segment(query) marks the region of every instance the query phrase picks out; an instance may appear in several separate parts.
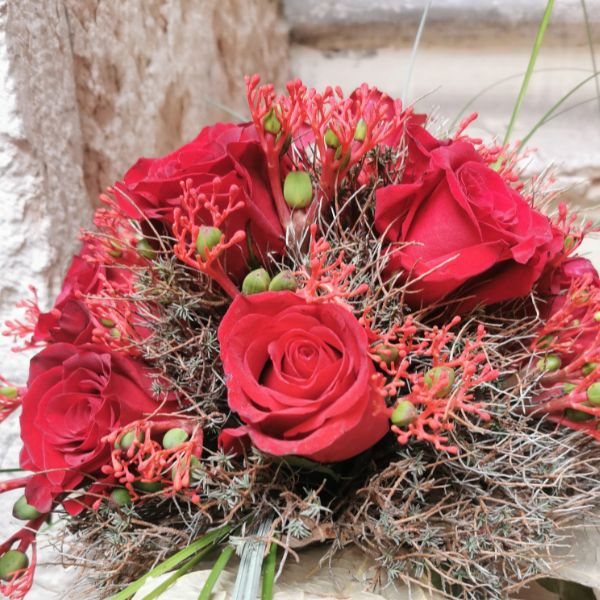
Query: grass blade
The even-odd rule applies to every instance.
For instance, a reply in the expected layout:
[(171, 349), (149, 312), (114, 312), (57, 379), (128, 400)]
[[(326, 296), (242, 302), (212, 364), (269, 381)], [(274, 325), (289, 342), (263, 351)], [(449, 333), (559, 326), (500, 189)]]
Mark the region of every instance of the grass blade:
[(173, 569), (179, 565), (184, 561), (201, 550), (212, 544), (228, 534), (231, 528), (228, 524), (224, 526), (214, 530), (164, 561), (150, 571), (139, 578), (113, 597), (112, 600), (126, 600), (135, 594), (141, 588), (148, 578), (160, 575)]
[(226, 546), (215, 563), (199, 595), (198, 600), (209, 600), (214, 586), (216, 583), (222, 572), (228, 563), (234, 551), (231, 546)]
[(421, 38), (425, 25), (430, 7), (431, 7), (433, 0), (428, 0), (422, 14), (416, 36), (412, 47), (411, 54), (408, 65), (407, 72), (402, 95), (402, 104), (404, 105), (408, 100), (409, 89), (417, 53)]
[(264, 562), (263, 577), (261, 600), (273, 600), (273, 592), (275, 573), (277, 549), (277, 544), (272, 542), (267, 556)]
[[(590, 52), (592, 67), (594, 72), (598, 72), (596, 61), (592, 35), (591, 26), (587, 9), (586, 0), (580, 0), (584, 17), (586, 32), (587, 39)], [(600, 109), (600, 82), (597, 78), (595, 81), (596, 94), (598, 103)]]
[(534, 43), (523, 81), (504, 137), (503, 146), (508, 143), (518, 115), (522, 106), (541, 46), (550, 18), (553, 8), (554, 0), (548, 0)]

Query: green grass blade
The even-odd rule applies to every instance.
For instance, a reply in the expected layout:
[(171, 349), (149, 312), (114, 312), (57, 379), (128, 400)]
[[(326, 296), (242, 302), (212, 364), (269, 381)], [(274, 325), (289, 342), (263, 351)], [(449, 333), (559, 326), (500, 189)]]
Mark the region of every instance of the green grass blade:
[(272, 542), (267, 556), (264, 562), (263, 574), (263, 578), (261, 600), (273, 600), (273, 592), (275, 573), (277, 549), (277, 544)]
[(199, 552), (190, 560), (177, 570), (169, 577), (162, 582), (141, 600), (154, 600), (159, 597), (177, 581), (182, 576), (189, 571), (215, 547), (211, 544)]
[(525, 97), (540, 49), (550, 18), (553, 8), (554, 0), (548, 0), (544, 14), (540, 23), (523, 81), (507, 128), (503, 142), (504, 146), (508, 143)]
[(524, 147), (535, 133), (543, 126), (565, 101), (587, 83), (600, 75), (600, 71), (586, 78), (570, 90), (557, 101), (541, 118), (521, 141), (518, 148), (519, 151)]
[[(584, 17), (586, 32), (587, 40), (590, 52), (592, 67), (594, 72), (598, 72), (595, 55), (591, 26), (587, 9), (586, 0), (580, 0)], [(598, 103), (600, 109), (600, 82), (597, 78), (595, 81), (596, 94)]]
[(213, 589), (222, 572), (228, 563), (234, 551), (231, 546), (224, 547), (224, 549), (218, 559), (215, 563), (199, 595), (198, 600), (209, 600)]
[(228, 524), (224, 526), (214, 530), (164, 561), (150, 571), (139, 578), (113, 597), (112, 600), (126, 600), (135, 594), (142, 586), (148, 578), (160, 575), (173, 569), (191, 556), (217, 541), (228, 533), (231, 528)]
[(432, 5), (433, 0), (428, 0), (422, 14), (416, 36), (412, 47), (411, 54), (408, 65), (407, 72), (402, 95), (402, 102), (404, 106), (408, 100), (409, 89), (415, 62), (422, 35), (431, 5)]

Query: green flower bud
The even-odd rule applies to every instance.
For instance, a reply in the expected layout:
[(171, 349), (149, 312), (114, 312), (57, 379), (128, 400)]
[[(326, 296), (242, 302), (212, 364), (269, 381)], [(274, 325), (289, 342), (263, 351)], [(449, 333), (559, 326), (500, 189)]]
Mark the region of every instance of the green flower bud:
[(211, 226), (204, 226), (204, 225), (199, 228), (198, 236), (196, 242), (196, 250), (203, 260), (206, 260), (207, 256), (207, 251), (212, 250), (221, 240), (223, 234), (219, 228)]
[(588, 376), (590, 374), (597, 368), (598, 364), (598, 363), (594, 362), (590, 362), (583, 365), (582, 370), (582, 372), (584, 376)]
[(17, 550), (9, 550), (0, 557), (0, 579), (7, 581), (11, 580), (14, 574), (18, 571), (25, 569), (29, 566), (29, 559), (25, 553)]
[[(190, 473), (190, 482), (194, 481), (194, 471), (200, 468), (201, 464), (200, 460), (196, 456), (192, 456), (190, 461), (190, 465), (189, 469)], [(171, 477), (173, 480), (176, 478), (178, 470), (178, 465), (175, 465), (171, 470)], [(180, 470), (182, 470), (180, 466)]]
[(156, 258), (157, 252), (146, 238), (141, 238), (136, 245), (136, 249), (139, 255), (149, 260), (153, 260)]
[(148, 493), (153, 493), (159, 491), (163, 488), (163, 484), (159, 481), (149, 482), (137, 481), (132, 485), (135, 489), (141, 492)]
[(110, 245), (111, 245), (112, 249), (108, 253), (111, 257), (116, 258), (118, 258), (122, 256), (123, 245), (117, 242), (111, 241)]
[(592, 405), (596, 406), (600, 406), (600, 382), (595, 382), (589, 386), (586, 393), (588, 400)]
[(101, 320), (100, 318), (100, 323), (104, 326), (108, 328), (114, 328), (116, 324), (115, 323), (113, 320), (106, 318), (102, 318)]
[(537, 344), (538, 348), (543, 349), (548, 348), (552, 342), (556, 339), (556, 336), (552, 334), (549, 334), (544, 336), (539, 339)]
[(573, 237), (569, 235), (564, 238), (563, 246), (565, 251), (569, 251), (572, 247), (574, 245), (574, 241), (575, 241)]
[(268, 287), (269, 291), (283, 291), (287, 290), (294, 291), (297, 289), (297, 282), (292, 272), (288, 270), (284, 270), (277, 274), (271, 281)]
[(417, 411), (414, 405), (409, 400), (400, 400), (396, 405), (391, 415), (390, 419), (393, 424), (401, 427), (406, 426), (413, 422), (417, 416)]
[(268, 112), (263, 119), (263, 126), (266, 131), (274, 135), (278, 134), (281, 130), (281, 124), (277, 117), (273, 108)]
[(120, 339), (121, 337), (121, 333), (117, 328), (113, 327), (110, 331), (110, 336), (116, 339)]
[(356, 128), (354, 135), (354, 140), (359, 141), (364, 141), (367, 133), (367, 125), (364, 119), (361, 118), (358, 122)]
[(132, 505), (132, 499), (127, 489), (123, 488), (115, 488), (111, 493), (109, 498), (109, 502), (112, 506), (117, 507), (123, 507)]
[(580, 326), (581, 322), (579, 319), (574, 319), (571, 324), (573, 327), (577, 327)]
[(4, 396), (4, 397), (9, 399), (13, 399), (17, 398), (18, 394), (18, 391), (16, 387), (8, 386), (3, 386), (5, 387), (0, 387), (0, 396)]
[(376, 353), (385, 364), (389, 366), (394, 363), (396, 363), (399, 357), (399, 352), (396, 347), (381, 343), (375, 349)]
[(246, 295), (250, 295), (267, 291), (271, 280), (269, 275), (265, 269), (259, 268), (249, 273), (244, 279), (242, 285), (242, 292)]
[(336, 134), (331, 129), (327, 129), (326, 134), (325, 132), (324, 140), (327, 146), (331, 148), (338, 148), (340, 145), (340, 141)]
[[(134, 443), (135, 435), (135, 431), (128, 431), (122, 436), (120, 441), (118, 445), (122, 450), (126, 450), (130, 448), (130, 446)], [(137, 437), (137, 442), (143, 442), (143, 434), (140, 432)]]
[(585, 422), (595, 419), (594, 415), (576, 409), (570, 408), (565, 409), (565, 417), (572, 421), (578, 423)]
[(313, 192), (311, 180), (309, 173), (305, 171), (292, 171), (285, 177), (283, 192), (286, 203), (293, 209), (299, 209), (307, 207), (310, 203), (313, 196)]
[(593, 317), (596, 322), (600, 322), (600, 311), (598, 311), (594, 313), (594, 317)]
[(543, 372), (551, 372), (556, 371), (560, 368), (561, 364), (561, 360), (559, 356), (554, 354), (552, 354), (540, 359), (537, 363), (537, 369)]
[(563, 393), (568, 394), (578, 387), (574, 384), (569, 382), (566, 383), (564, 383), (562, 387)]
[(21, 496), (16, 502), (13, 507), (13, 512), (12, 510), (13, 517), (19, 520), (28, 521), (35, 519), (41, 516), (41, 513), (34, 507), (28, 503), (25, 496)]
[(436, 367), (427, 371), (424, 378), (425, 384), (429, 389), (438, 384), (443, 373), (444, 373), (448, 383), (439, 390), (435, 395), (436, 398), (440, 398), (448, 395), (455, 381), (455, 373), (453, 369), (448, 367)]
[(165, 433), (163, 437), (162, 444), (164, 449), (171, 449), (185, 442), (189, 437), (188, 433), (184, 430), (179, 428), (174, 428), (169, 430)]

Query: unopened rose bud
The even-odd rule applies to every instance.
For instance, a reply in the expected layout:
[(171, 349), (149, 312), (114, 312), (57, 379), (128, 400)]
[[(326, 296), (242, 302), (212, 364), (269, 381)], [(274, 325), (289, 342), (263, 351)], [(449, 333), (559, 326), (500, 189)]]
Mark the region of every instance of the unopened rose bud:
[(171, 449), (185, 442), (189, 437), (188, 433), (184, 430), (179, 428), (174, 428), (167, 431), (163, 436), (162, 445), (164, 449)]
[(364, 141), (367, 133), (367, 125), (364, 119), (361, 118), (358, 122), (356, 128), (354, 135), (354, 140), (359, 141)]
[(283, 193), (286, 202), (292, 209), (301, 209), (307, 207), (311, 202), (313, 195), (312, 183), (309, 173), (305, 171), (292, 171), (285, 177)]
[(136, 249), (139, 255), (149, 260), (155, 260), (157, 253), (148, 240), (143, 238), (137, 242)]
[(17, 571), (25, 570), (29, 565), (29, 559), (25, 553), (17, 550), (9, 550), (0, 557), (0, 579), (7, 581), (11, 580)]
[(563, 393), (568, 394), (572, 392), (577, 387), (574, 383), (567, 382), (562, 385), (562, 389)]
[(570, 420), (577, 423), (586, 422), (595, 418), (594, 415), (590, 414), (586, 412), (571, 408), (567, 408), (565, 411), (565, 417)]
[(159, 481), (147, 482), (139, 481), (135, 481), (133, 486), (136, 490), (147, 493), (153, 493), (159, 491), (163, 488), (163, 484)]
[(375, 350), (380, 359), (388, 366), (389, 366), (397, 361), (399, 357), (399, 352), (396, 347), (385, 344), (379, 344)]
[(597, 368), (598, 364), (594, 362), (590, 362), (583, 365), (582, 370), (582, 372), (584, 376), (588, 376), (590, 374)]
[(392, 423), (400, 427), (406, 426), (413, 422), (417, 417), (417, 411), (414, 405), (409, 400), (400, 400), (396, 405), (390, 417)]
[(204, 226), (204, 225), (199, 228), (199, 232), (196, 241), (196, 249), (198, 253), (203, 260), (207, 260), (208, 251), (212, 250), (221, 240), (223, 234), (219, 228), (211, 226)]
[(106, 318), (102, 318), (101, 320), (100, 318), (100, 323), (105, 327), (110, 328), (114, 328), (116, 324), (115, 323), (113, 320)]
[(268, 112), (263, 119), (263, 126), (266, 131), (274, 135), (278, 134), (281, 130), (281, 124), (277, 117), (273, 108)]
[(327, 146), (331, 148), (338, 148), (340, 145), (340, 141), (337, 135), (331, 129), (327, 129), (326, 134), (325, 132), (324, 140)]
[(132, 503), (132, 499), (127, 489), (123, 488), (115, 488), (111, 493), (109, 499), (109, 503), (113, 506), (117, 507), (121, 507), (130, 506)]
[(284, 270), (277, 274), (271, 281), (268, 288), (269, 291), (287, 291), (285, 290), (294, 291), (297, 289), (297, 282), (295, 277), (292, 272), (288, 270)]
[(0, 387), (0, 396), (2, 396), (9, 399), (13, 399), (17, 398), (18, 394), (18, 391), (16, 387), (10, 386), (3, 386), (5, 387)]
[(556, 371), (560, 368), (561, 364), (561, 360), (559, 356), (554, 354), (552, 354), (540, 359), (537, 363), (537, 369), (543, 372), (551, 372)]
[(41, 513), (33, 506), (28, 503), (25, 496), (21, 496), (16, 502), (13, 507), (12, 513), (14, 518), (25, 521), (29, 521), (37, 518), (41, 516)]
[(270, 283), (270, 277), (267, 271), (263, 268), (259, 268), (249, 273), (244, 279), (242, 285), (242, 292), (246, 295), (250, 295), (267, 291)]
[(455, 373), (453, 369), (448, 367), (441, 366), (439, 367), (435, 367), (426, 372), (424, 379), (425, 384), (429, 389), (438, 384), (443, 374), (445, 376), (447, 383), (435, 393), (435, 397), (440, 398), (448, 395), (450, 392), (455, 381)]
[(589, 386), (586, 393), (588, 400), (592, 405), (596, 406), (600, 406), (600, 382), (595, 382)]

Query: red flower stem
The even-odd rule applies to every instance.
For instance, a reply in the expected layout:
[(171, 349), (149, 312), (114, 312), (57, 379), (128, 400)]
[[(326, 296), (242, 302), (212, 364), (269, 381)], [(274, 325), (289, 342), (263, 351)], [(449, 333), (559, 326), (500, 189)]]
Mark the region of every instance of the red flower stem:
[(281, 224), (285, 232), (290, 222), (290, 216), (291, 212), (284, 198), (282, 188), (281, 182), (280, 165), (278, 153), (275, 147), (275, 141), (273, 135), (267, 135), (266, 140), (267, 150), (266, 154), (267, 158), (267, 166), (270, 186), (275, 202), (275, 207)]
[[(551, 413), (564, 411), (565, 409), (574, 407), (587, 399), (586, 393), (579, 393), (572, 396), (568, 395), (553, 399), (538, 405), (528, 408), (526, 413), (531, 414), (542, 411)], [(589, 414), (597, 414), (591, 412)]]
[(237, 287), (226, 273), (220, 263), (217, 261), (215, 265), (207, 266), (205, 273), (212, 279), (217, 282), (228, 295), (233, 299), (234, 299), (241, 293)]
[(11, 491), (16, 489), (25, 487), (30, 480), (30, 476), (19, 478), (10, 480), (0, 483), (0, 493)]

